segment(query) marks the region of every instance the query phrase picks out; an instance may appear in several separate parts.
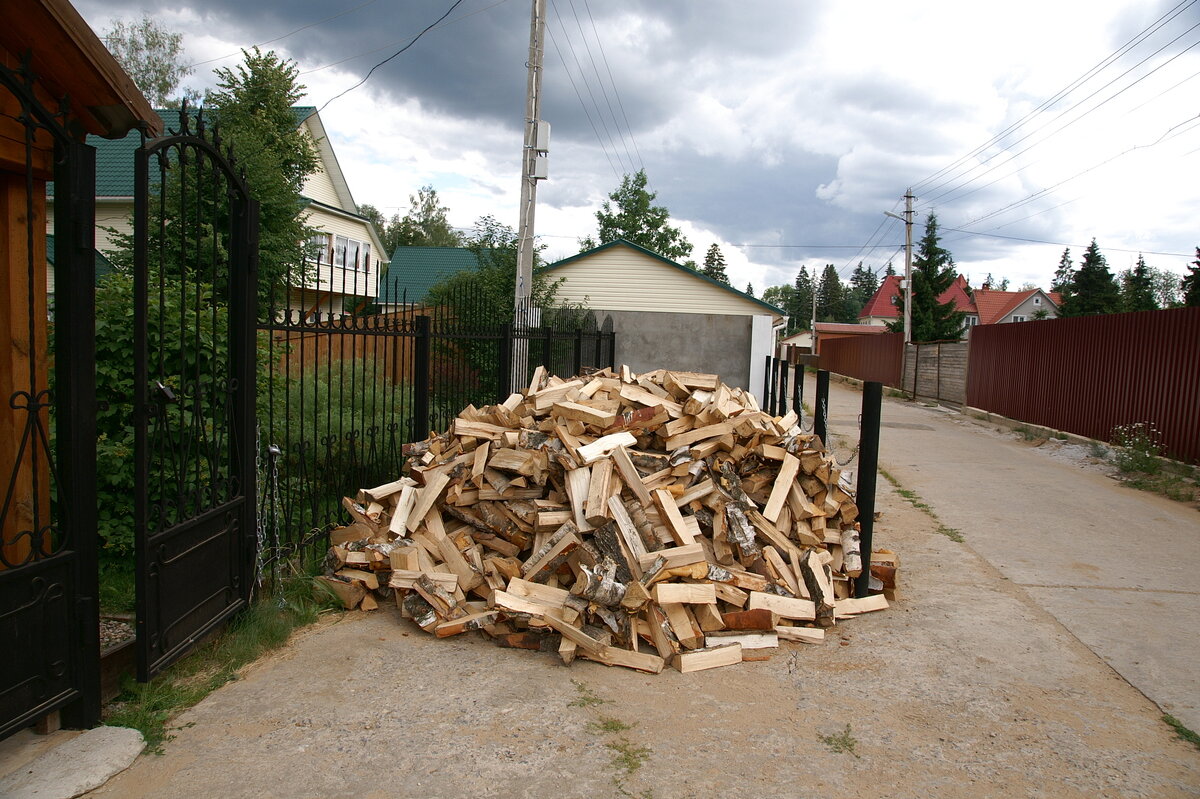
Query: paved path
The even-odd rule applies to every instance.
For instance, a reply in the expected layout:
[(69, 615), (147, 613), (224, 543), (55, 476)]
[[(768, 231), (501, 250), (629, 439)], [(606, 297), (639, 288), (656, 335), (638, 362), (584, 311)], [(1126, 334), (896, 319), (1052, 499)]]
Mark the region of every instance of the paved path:
[[(999, 436), (980, 423), (948, 410), (884, 397), (879, 463), (906, 488), (917, 492), (947, 526), (961, 530), (968, 545), (1028, 594), (1137, 689), (1193, 730), (1200, 730), (1200, 515), (1187, 505), (1120, 485), (1108, 477), (1047, 455), (1015, 435)], [(854, 442), (862, 392), (834, 382), (830, 392), (830, 429)], [(807, 400), (815, 396), (815, 380), (810, 376), (804, 390)]]

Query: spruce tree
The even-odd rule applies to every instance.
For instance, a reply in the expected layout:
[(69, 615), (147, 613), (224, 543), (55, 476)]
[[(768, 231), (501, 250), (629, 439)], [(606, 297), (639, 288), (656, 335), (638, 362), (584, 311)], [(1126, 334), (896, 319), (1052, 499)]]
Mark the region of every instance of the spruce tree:
[(1063, 293), (1064, 297), (1072, 282), (1075, 271), (1070, 253), (1070, 248), (1064, 249), (1050, 286), (1050, 291)]
[(1188, 274), (1181, 280), (1181, 289), (1183, 293), (1183, 306), (1188, 307), (1200, 307), (1200, 245), (1196, 249), (1196, 260), (1188, 264)]
[(874, 270), (867, 267), (860, 261), (853, 273), (850, 281), (853, 288), (853, 293), (858, 303), (860, 308), (868, 302), (878, 289), (879, 279)]
[(814, 288), (814, 282), (806, 267), (802, 266), (794, 280), (793, 306), (787, 309), (792, 318), (792, 325), (795, 330), (807, 330), (811, 328), (812, 316), (812, 307)]
[(823, 270), (817, 292), (817, 321), (832, 322), (837, 321), (842, 302), (843, 287), (836, 268), (833, 264), (827, 264)]
[[(953, 302), (939, 302), (940, 295), (950, 288), (956, 277), (955, 265), (950, 252), (940, 245), (936, 215), (931, 211), (926, 221), (926, 231), (919, 243), (913, 260), (911, 325), (913, 342), (955, 340), (962, 336), (965, 313), (956, 309)], [(889, 325), (889, 330), (903, 331), (904, 294), (900, 293), (898, 304), (899, 318)]]
[(1079, 316), (1114, 313), (1121, 309), (1120, 291), (1094, 238), (1085, 253), (1079, 269), (1075, 274), (1064, 301), (1062, 316)]
[(744, 293), (751, 297), (755, 297), (754, 289), (752, 283), (748, 282), (746, 287)]
[(717, 244), (713, 243), (708, 250), (705, 257), (703, 269), (701, 271), (705, 276), (723, 283), (729, 285), (729, 280), (725, 270), (725, 260)]
[(1159, 307), (1155, 299), (1153, 286), (1150, 271), (1145, 262), (1143, 257), (1140, 253), (1134, 268), (1123, 271), (1120, 278), (1121, 284), (1121, 307), (1123, 311), (1129, 312), (1155, 310)]

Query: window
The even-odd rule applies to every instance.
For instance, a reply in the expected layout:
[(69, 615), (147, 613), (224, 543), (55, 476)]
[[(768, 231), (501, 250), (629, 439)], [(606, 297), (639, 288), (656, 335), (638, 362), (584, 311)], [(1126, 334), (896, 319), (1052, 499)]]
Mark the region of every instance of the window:
[(979, 322), (979, 318), (974, 315), (966, 315), (964, 322), (964, 327), (971, 327), (977, 325)]
[(308, 240), (309, 250), (306, 256), (316, 263), (325, 264), (329, 264), (331, 256), (330, 252), (331, 240), (330, 234), (324, 233), (316, 233)]
[(346, 237), (338, 236), (334, 239), (333, 262), (333, 266), (344, 268), (346, 264), (347, 249), (349, 241)]
[(1041, 300), (1040, 296), (1035, 296), (1033, 300), (1033, 301), (1035, 305), (1039, 305), (1041, 304)]
[(1022, 315), (1013, 315), (1011, 321), (1015, 323), (1018, 322), (1026, 322), (1026, 316)]
[(370, 259), (370, 244), (340, 236), (336, 236), (334, 245), (333, 266), (354, 270), (369, 271)]

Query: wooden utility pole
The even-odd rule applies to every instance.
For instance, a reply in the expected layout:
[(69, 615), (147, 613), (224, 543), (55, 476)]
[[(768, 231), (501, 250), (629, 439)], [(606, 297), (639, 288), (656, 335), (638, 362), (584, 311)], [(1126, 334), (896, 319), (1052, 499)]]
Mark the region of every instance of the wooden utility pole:
[(910, 344), (912, 339), (911, 319), (912, 297), (912, 256), (913, 196), (910, 188), (906, 193), (905, 198), (906, 203), (905, 216), (906, 241), (905, 246), (905, 292), (904, 315), (904, 345)]
[(886, 216), (901, 220), (905, 223), (906, 238), (905, 242), (904, 303), (904, 345), (911, 344), (912, 267), (912, 246), (913, 202), (914, 198), (910, 188), (906, 193), (905, 198), (906, 204), (905, 213), (903, 217), (891, 212), (884, 212)]
[(523, 145), (518, 245), (518, 259), (515, 289), (515, 308), (517, 312), (527, 308), (531, 294), (534, 247), (534, 225), (537, 179), (540, 116), (540, 102), (545, 24), (545, 0), (532, 0), (525, 122), (525, 132)]

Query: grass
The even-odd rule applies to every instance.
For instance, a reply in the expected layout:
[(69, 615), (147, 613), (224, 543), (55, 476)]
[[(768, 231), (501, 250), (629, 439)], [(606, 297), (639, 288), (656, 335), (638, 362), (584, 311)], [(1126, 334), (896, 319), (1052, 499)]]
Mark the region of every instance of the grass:
[(1200, 491), (1195, 482), (1194, 478), (1180, 471), (1165, 470), (1156, 474), (1136, 473), (1123, 474), (1120, 479), (1125, 485), (1141, 490), (1159, 494), (1175, 501), (1186, 502), (1192, 502), (1200, 499)]
[(602, 716), (599, 721), (589, 723), (588, 728), (591, 731), (598, 734), (611, 734), (628, 731), (633, 728), (637, 724), (628, 724), (618, 719), (612, 717)]
[(856, 751), (857, 741), (852, 734), (851, 725), (847, 724), (842, 732), (828, 735), (822, 735), (818, 734), (817, 739), (835, 753), (848, 753), (856, 758), (860, 757)]
[(904, 498), (917, 509), (923, 512), (937, 523), (936, 532), (958, 543), (965, 543), (965, 538), (960, 530), (945, 525), (933, 510), (916, 492), (902, 487), (897, 479), (881, 466), (878, 472), (891, 484), (898, 494)]
[(1181, 722), (1170, 714), (1164, 714), (1162, 720), (1174, 729), (1177, 737), (1185, 742), (1190, 743), (1200, 751), (1200, 735), (1188, 728)]
[[(587, 730), (597, 735), (614, 736), (603, 744), (612, 753), (611, 764), (614, 770), (611, 782), (622, 797), (641, 797), (641, 799), (653, 799), (653, 793), (649, 788), (636, 796), (626, 788), (625, 781), (644, 765), (652, 753), (652, 749), (637, 744), (624, 734), (634, 728), (637, 724), (630, 724), (612, 716), (600, 715), (596, 720), (588, 723)], [(572, 680), (577, 694), (576, 698), (568, 703), (568, 707), (592, 708), (612, 701), (598, 696), (583, 682)]]
[(179, 728), (169, 726), (172, 719), (227, 683), (236, 680), (238, 670), (270, 651), (283, 645), (294, 630), (312, 623), (333, 604), (314, 600), (309, 575), (288, 579), (279, 595), (263, 597), (249, 607), (215, 638), (147, 683), (137, 683), (127, 676), (121, 695), (105, 708), (104, 721), (110, 726), (131, 727), (141, 732), (150, 751), (160, 754)]
[(118, 558), (101, 555), (99, 565), (99, 595), (100, 611), (102, 615), (117, 615), (134, 613), (136, 609), (135, 569), (133, 556)]
[(581, 707), (585, 708), (611, 702), (598, 696), (584, 683), (573, 679), (571, 681), (575, 687), (578, 695), (568, 706), (573, 707)]

